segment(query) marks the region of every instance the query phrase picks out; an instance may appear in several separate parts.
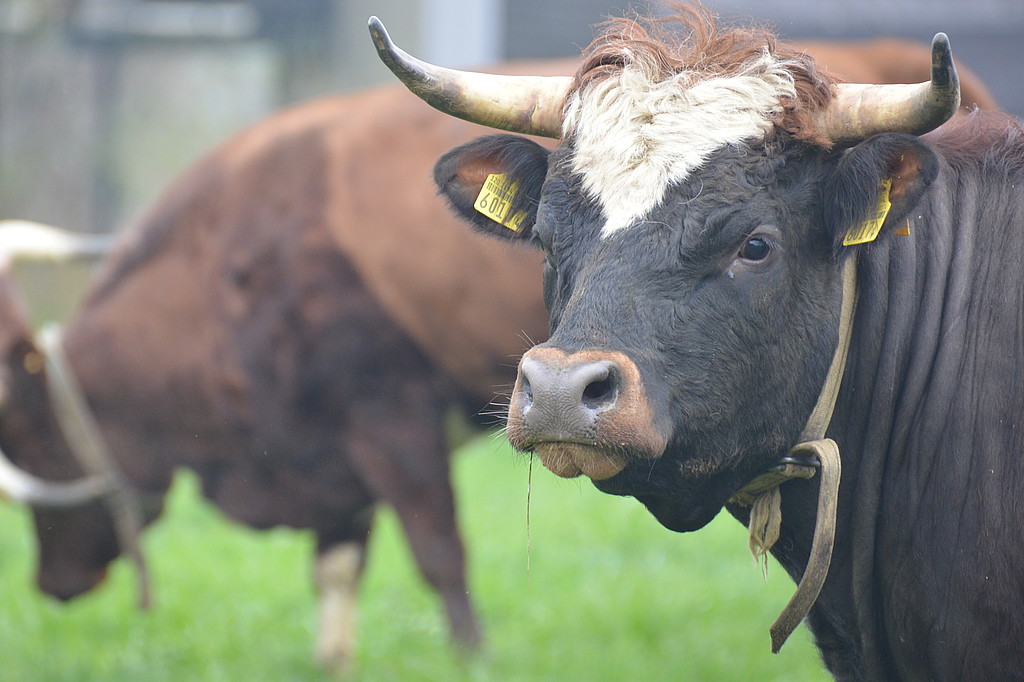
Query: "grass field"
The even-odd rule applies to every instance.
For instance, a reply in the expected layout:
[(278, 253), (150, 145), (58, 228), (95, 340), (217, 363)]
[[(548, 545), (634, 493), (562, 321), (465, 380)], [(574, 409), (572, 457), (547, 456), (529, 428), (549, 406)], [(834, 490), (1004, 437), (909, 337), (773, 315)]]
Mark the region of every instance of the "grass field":
[[(538, 466), (533, 471), (528, 573), (526, 521), (527, 465), (502, 444), (484, 435), (456, 453), (455, 470), (462, 524), (469, 551), (472, 592), (488, 634), (488, 648), (478, 659), (462, 662), (447, 647), (445, 625), (437, 600), (419, 578), (392, 512), (381, 510), (362, 593), (358, 662), (352, 680), (522, 681), (533, 680), (827, 680), (802, 625), (778, 657), (769, 653), (768, 627), (794, 588), (774, 564), (766, 583), (746, 552), (743, 528), (724, 514), (703, 531), (683, 536), (663, 530), (635, 501), (602, 495), (585, 482), (559, 480)], [(134, 577), (124, 560), (117, 562), (106, 585), (66, 606), (41, 597), (32, 585), (33, 548), (28, 513), (0, 503), (0, 676), (7, 682), (327, 680), (310, 659), (315, 627), (315, 602), (310, 580), (311, 535), (286, 529), (258, 533), (229, 523), (198, 497), (194, 478), (186, 474), (177, 479), (166, 515), (144, 536), (155, 590), (155, 607), (145, 614), (134, 609)]]

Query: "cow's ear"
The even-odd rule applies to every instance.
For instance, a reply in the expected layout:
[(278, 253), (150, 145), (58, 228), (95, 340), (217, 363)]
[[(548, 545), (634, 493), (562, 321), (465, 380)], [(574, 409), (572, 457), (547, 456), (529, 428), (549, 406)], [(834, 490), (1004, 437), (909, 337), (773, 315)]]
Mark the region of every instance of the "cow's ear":
[(838, 160), (831, 175), (823, 185), (823, 203), (826, 223), (831, 231), (836, 251), (873, 241), (881, 235), (893, 232), (905, 234), (909, 227), (908, 219), (921, 197), (937, 176), (939, 164), (936, 153), (924, 142), (912, 135), (889, 133), (875, 136), (846, 151)]
[(434, 178), (441, 194), (446, 196), (454, 210), (464, 219), (486, 233), (511, 240), (525, 240), (531, 237), (539, 199), (547, 168), (548, 150), (527, 138), (511, 135), (495, 135), (480, 138), (451, 150), (440, 158), (434, 167)]

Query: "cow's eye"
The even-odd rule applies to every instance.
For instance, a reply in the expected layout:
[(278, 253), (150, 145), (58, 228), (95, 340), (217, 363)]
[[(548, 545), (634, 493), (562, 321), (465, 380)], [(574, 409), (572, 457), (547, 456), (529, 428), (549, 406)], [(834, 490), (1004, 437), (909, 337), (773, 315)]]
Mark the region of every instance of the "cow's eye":
[(739, 255), (742, 259), (750, 261), (761, 261), (768, 257), (771, 251), (771, 245), (764, 237), (754, 236), (747, 239), (740, 250)]

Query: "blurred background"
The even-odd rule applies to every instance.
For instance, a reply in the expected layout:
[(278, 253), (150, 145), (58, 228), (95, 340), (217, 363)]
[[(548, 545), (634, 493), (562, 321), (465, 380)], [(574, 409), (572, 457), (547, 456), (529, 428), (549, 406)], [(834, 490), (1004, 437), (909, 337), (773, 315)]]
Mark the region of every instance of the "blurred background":
[[(428, 61), (456, 67), (471, 67), (503, 60), (575, 55), (590, 41), (592, 25), (611, 15), (647, 5), (601, 0), (159, 0), (0, 0), (0, 217), (39, 220), (76, 230), (107, 232), (129, 223), (178, 172), (205, 150), (232, 133), (293, 102), (392, 81), (377, 61), (366, 32), (366, 17), (379, 14), (399, 44)], [(711, 0), (708, 5), (726, 17), (763, 20), (786, 38), (853, 39), (894, 35), (926, 42), (938, 31), (949, 33), (956, 57), (975, 70), (1007, 111), (1024, 116), (1024, 89), (1020, 85), (1019, 61), (1024, 52), (1024, 4), (1018, 0), (860, 0)]]
[[(173, 178), (211, 147), (281, 107), (394, 81), (377, 59), (366, 31), (367, 16), (378, 14), (400, 46), (429, 61), (462, 69), (501, 61), (576, 55), (589, 42), (595, 22), (644, 4), (583, 0), (0, 0), (0, 217), (36, 220), (80, 231), (109, 232), (129, 226)], [(792, 592), (792, 582), (773, 564), (766, 584), (746, 553), (745, 529), (724, 515), (690, 539), (663, 530), (635, 501), (598, 494), (591, 486), (530, 470), (504, 447), (501, 436), (480, 438), (461, 449), (455, 474), (476, 597), (493, 644), (490, 661), (467, 665), (452, 656), (435, 598), (418, 578), (393, 515), (383, 511), (363, 592), (358, 680), (633, 680), (826, 680), (804, 627), (778, 657), (768, 654), (767, 628)], [(32, 589), (33, 536), (26, 511), (0, 504), (0, 645), (5, 680), (324, 680), (309, 655), (316, 623), (308, 563), (314, 541), (309, 534), (281, 529), (259, 533), (228, 523), (198, 500), (196, 481), (188, 476), (176, 486), (165, 520), (147, 534), (159, 607), (144, 616), (132, 612), (133, 576), (123, 560), (115, 565), (109, 586), (63, 608)], [(892, 35), (927, 43), (938, 30), (950, 35), (955, 56), (979, 75), (1005, 110), (1023, 116), (1024, 1), (1014, 0), (709, 0), (708, 5), (727, 18), (765, 22), (786, 38), (857, 39)], [(87, 276), (55, 277), (52, 269), (31, 274), (35, 289), (50, 289), (51, 307), (30, 306), (38, 321), (68, 313)], [(532, 526), (524, 517), (532, 488)]]

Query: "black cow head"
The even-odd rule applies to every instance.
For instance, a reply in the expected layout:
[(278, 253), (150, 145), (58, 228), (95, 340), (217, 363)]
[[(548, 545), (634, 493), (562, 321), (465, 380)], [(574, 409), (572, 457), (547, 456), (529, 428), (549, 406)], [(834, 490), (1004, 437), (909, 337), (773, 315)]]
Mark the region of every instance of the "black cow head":
[[(793, 446), (819, 394), (837, 339), (842, 263), (856, 247), (843, 246), (844, 236), (877, 206), (883, 180), (890, 181), (891, 208), (881, 229), (886, 233), (901, 225), (938, 168), (933, 153), (913, 135), (879, 134), (849, 150), (832, 153), (779, 133), (774, 139), (720, 148), (695, 172), (668, 187), (659, 203), (627, 226), (608, 232), (608, 216), (571, 165), (575, 149), (571, 138), (549, 156), (533, 142), (513, 136), (486, 137), (454, 150), (438, 161), (437, 181), (454, 206), (479, 228), (502, 238), (528, 241), (545, 252), (545, 296), (551, 319), (551, 338), (524, 355), (508, 416), (508, 437), (516, 448), (537, 453), (547, 467), (560, 476), (589, 475), (604, 492), (637, 496), (666, 527), (689, 531), (705, 525), (735, 491)], [(483, 169), (518, 184), (513, 210), (528, 213), (515, 231), (485, 216), (472, 207), (483, 186)]]
[[(920, 91), (931, 95), (872, 105), (863, 86), (835, 95), (835, 86), (804, 56), (776, 51), (771, 39), (756, 31), (718, 35), (706, 17), (695, 16), (689, 27), (699, 44), (672, 48), (625, 21), (589, 49), (577, 78), (566, 86), (561, 128), (562, 146), (550, 154), (526, 138), (493, 135), (457, 148), (440, 159), (434, 176), (455, 209), (480, 229), (504, 239), (527, 241), (545, 252), (545, 296), (551, 319), (551, 339), (524, 354), (509, 411), (508, 435), (515, 448), (536, 453), (549, 469), (562, 476), (588, 475), (605, 492), (637, 496), (665, 526), (680, 531), (697, 530), (713, 518), (732, 494), (794, 445), (818, 397), (837, 343), (843, 264), (858, 247), (856, 231), (884, 240), (902, 224), (939, 169), (935, 154), (915, 136), (951, 116), (958, 102), (951, 64)], [(551, 123), (530, 129), (519, 114), (495, 124), (494, 115), (450, 106), (452, 112), (516, 131), (544, 133)], [(891, 205), (883, 218), (868, 220), (883, 201)], [(918, 115), (951, 90), (940, 110)], [(948, 62), (948, 46), (938, 37), (936, 54)], [(532, 98), (524, 97), (526, 111), (543, 110)]]

